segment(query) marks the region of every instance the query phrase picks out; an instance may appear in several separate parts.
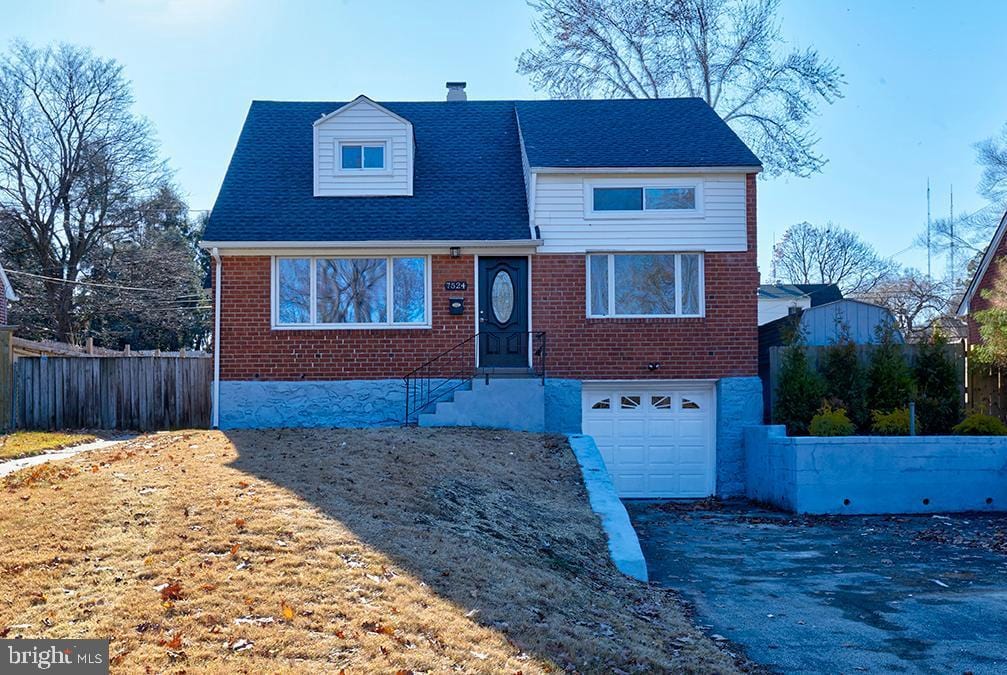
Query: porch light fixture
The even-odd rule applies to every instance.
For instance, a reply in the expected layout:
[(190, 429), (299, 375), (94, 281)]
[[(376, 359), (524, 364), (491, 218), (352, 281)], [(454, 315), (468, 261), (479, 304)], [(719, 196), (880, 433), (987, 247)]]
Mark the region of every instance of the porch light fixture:
[(450, 247), (450, 256), (453, 258), (459, 258), (461, 254), (461, 252), (460, 247), (454, 246), (455, 247)]

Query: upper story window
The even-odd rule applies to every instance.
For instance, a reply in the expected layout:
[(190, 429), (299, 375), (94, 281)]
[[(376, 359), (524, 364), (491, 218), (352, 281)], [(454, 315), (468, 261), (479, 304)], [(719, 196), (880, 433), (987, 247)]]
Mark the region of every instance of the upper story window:
[(687, 183), (674, 182), (612, 180), (587, 184), (585, 207), (588, 217), (665, 217), (679, 215), (696, 215), (701, 212), (702, 187), (700, 183), (694, 182)]
[(385, 142), (379, 143), (340, 143), (340, 165), (342, 170), (350, 171), (355, 170), (384, 170), (386, 167), (385, 163), (386, 147)]
[(421, 256), (367, 257), (320, 257), (276, 258), (274, 274), (274, 326), (279, 327), (302, 328), (312, 327), (335, 328), (429, 327), (430, 270), (427, 257)]
[(634, 253), (630, 254), (592, 254), (587, 257), (588, 316), (597, 318), (610, 317), (698, 317), (704, 314), (703, 256), (698, 253), (665, 254), (657, 253)]

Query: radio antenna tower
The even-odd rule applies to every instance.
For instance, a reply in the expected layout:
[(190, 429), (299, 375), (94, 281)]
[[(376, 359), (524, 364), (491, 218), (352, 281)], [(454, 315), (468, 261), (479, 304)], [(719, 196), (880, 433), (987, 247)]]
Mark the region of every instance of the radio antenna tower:
[(949, 225), (950, 241), (950, 270), (951, 282), (954, 283), (956, 279), (956, 247), (954, 210), (953, 183), (950, 187), (950, 221)]
[(927, 226), (926, 235), (927, 257), (927, 274), (928, 282), (932, 282), (931, 239), (931, 194), (929, 176), (927, 179), (926, 195), (927, 205)]

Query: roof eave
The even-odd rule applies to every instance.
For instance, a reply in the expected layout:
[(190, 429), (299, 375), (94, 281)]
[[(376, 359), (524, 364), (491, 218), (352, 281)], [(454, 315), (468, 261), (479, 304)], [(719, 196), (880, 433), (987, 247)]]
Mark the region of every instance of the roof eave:
[(376, 249), (380, 248), (395, 249), (432, 249), (458, 247), (488, 247), (513, 248), (538, 246), (542, 244), (542, 239), (513, 239), (511, 240), (392, 240), (340, 241), (271, 241), (265, 240), (243, 241), (218, 241), (204, 240), (199, 242), (200, 248), (207, 250), (215, 248), (222, 249), (274, 249), (291, 248)]
[(978, 289), (979, 284), (985, 275), (1007, 230), (1007, 212), (1005, 212), (1001, 219), (996, 231), (981, 260), (956, 310), (956, 316), (965, 316), (969, 313), (971, 301)]
[(709, 173), (762, 173), (763, 167), (759, 165), (734, 165), (730, 166), (704, 166), (700, 167), (692, 166), (642, 167), (562, 167), (530, 166), (531, 173), (546, 174), (590, 174), (594, 173), (655, 174), (671, 174), (680, 173), (684, 174)]
[(19, 301), (19, 297), (14, 290), (5, 271), (1, 265), (0, 267), (0, 281), (3, 284), (5, 297), (8, 301)]

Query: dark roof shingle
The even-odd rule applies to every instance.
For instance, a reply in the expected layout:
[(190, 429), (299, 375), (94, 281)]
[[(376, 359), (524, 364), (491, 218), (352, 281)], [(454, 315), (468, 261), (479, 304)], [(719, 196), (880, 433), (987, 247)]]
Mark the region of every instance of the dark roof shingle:
[(664, 99), (649, 101), (488, 101), (379, 103), (412, 123), (415, 139), (413, 197), (314, 197), (313, 190), (312, 124), (345, 104), (337, 102), (287, 102), (255, 101), (251, 105), (203, 238), (213, 242), (261, 241), (296, 242), (429, 240), (531, 240), (518, 129), (518, 117), (531, 166), (567, 167), (678, 166), (757, 166), (758, 159), (701, 99)]

